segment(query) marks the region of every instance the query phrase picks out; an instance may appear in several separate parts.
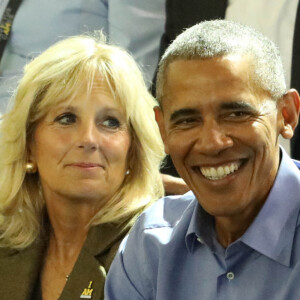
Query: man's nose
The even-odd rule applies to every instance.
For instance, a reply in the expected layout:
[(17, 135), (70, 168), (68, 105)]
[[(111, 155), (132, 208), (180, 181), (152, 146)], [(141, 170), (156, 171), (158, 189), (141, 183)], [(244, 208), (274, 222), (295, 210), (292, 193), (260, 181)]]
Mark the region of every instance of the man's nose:
[(229, 148), (233, 146), (233, 141), (226, 131), (226, 129), (215, 120), (209, 120), (211, 121), (204, 122), (199, 133), (197, 141), (195, 145), (197, 151), (203, 154), (208, 155), (216, 155), (224, 150)]
[(98, 149), (98, 145), (97, 140), (98, 130), (96, 124), (93, 123), (95, 122), (89, 121), (91, 122), (86, 122), (80, 125), (80, 127), (78, 133), (78, 148), (84, 149), (87, 150), (94, 150)]

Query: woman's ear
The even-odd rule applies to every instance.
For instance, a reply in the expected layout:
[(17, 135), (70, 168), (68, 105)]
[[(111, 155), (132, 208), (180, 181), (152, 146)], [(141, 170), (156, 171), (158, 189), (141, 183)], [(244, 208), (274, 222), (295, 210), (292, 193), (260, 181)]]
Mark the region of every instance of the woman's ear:
[(294, 136), (294, 131), (298, 123), (299, 113), (300, 103), (299, 96), (298, 92), (294, 89), (290, 89), (279, 101), (280, 101), (278, 108), (279, 109), (279, 113), (281, 113), (283, 121), (280, 131), (281, 136), (286, 139), (290, 139)]

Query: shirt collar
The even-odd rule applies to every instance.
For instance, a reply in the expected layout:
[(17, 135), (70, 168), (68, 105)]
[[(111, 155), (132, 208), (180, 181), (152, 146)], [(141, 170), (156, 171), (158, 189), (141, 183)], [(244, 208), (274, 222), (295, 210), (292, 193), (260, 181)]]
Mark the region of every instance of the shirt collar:
[(298, 220), (300, 205), (299, 191), (300, 189), (300, 175), (299, 170), (283, 149), (281, 149), (282, 157), (279, 169), (275, 181), (264, 205), (258, 215), (240, 240), (250, 247), (270, 258), (286, 266), (290, 265), (291, 254), (293, 246), (293, 240)]
[(186, 238), (186, 244), (188, 251), (192, 252), (196, 243), (206, 244), (210, 247), (212, 251), (214, 251), (213, 246), (213, 239), (215, 235), (214, 224), (214, 218), (203, 209), (198, 202), (198, 201), (195, 197), (195, 204), (192, 215), (190, 223), (187, 231)]
[[(289, 267), (294, 237), (297, 224), (300, 206), (299, 189), (300, 191), (300, 175), (299, 170), (283, 149), (281, 149), (282, 157), (279, 169), (274, 184), (263, 207), (251, 225), (245, 233), (239, 240), (255, 250), (276, 261)], [(197, 203), (195, 206), (187, 232), (186, 237), (186, 245), (188, 250), (192, 252), (196, 243), (205, 244), (214, 252), (215, 239), (214, 218), (210, 215)]]

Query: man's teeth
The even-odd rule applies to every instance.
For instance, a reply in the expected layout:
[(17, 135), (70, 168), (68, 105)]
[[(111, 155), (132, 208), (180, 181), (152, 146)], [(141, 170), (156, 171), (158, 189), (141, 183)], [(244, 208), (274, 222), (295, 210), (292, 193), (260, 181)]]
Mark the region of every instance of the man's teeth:
[(217, 180), (221, 179), (238, 170), (241, 164), (240, 162), (233, 162), (233, 163), (226, 165), (217, 167), (217, 168), (212, 167), (206, 168), (208, 167), (201, 167), (200, 170), (203, 176), (211, 180)]

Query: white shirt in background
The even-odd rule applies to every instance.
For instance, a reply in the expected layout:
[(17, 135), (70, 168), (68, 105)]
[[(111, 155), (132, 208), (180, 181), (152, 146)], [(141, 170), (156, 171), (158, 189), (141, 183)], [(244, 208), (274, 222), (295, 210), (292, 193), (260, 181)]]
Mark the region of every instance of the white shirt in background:
[[(279, 47), (284, 67), (287, 86), (290, 89), (291, 75), (292, 53), (293, 43), (294, 27), (295, 25), (298, 0), (228, 0), (228, 5), (225, 18), (228, 20), (232, 20), (253, 27), (275, 42), (275, 44)], [(280, 144), (284, 147), (286, 151), (290, 154), (290, 141), (283, 139), (280, 135), (279, 140)]]
[(159, 47), (161, 37), (164, 31), (165, 19), (165, 0), (101, 0), (104, 2), (108, 3), (108, 31), (109, 41), (126, 49), (132, 54), (136, 61), (141, 67), (143, 71), (147, 86), (150, 86), (159, 60)]

